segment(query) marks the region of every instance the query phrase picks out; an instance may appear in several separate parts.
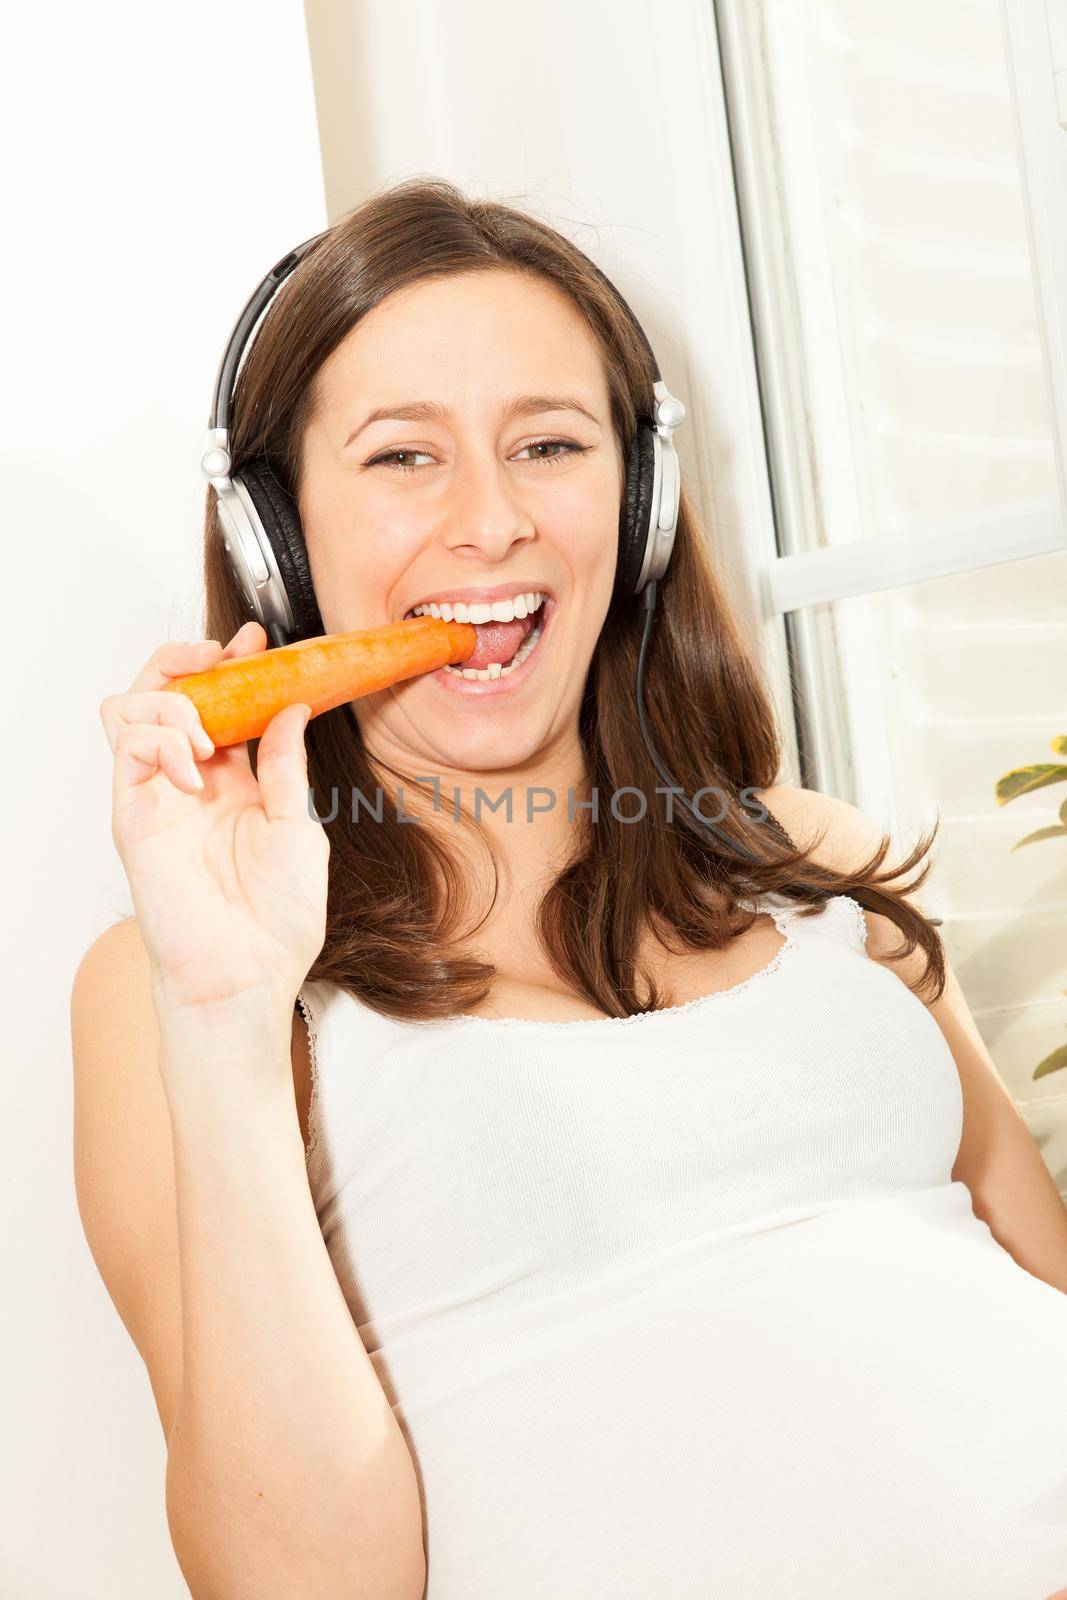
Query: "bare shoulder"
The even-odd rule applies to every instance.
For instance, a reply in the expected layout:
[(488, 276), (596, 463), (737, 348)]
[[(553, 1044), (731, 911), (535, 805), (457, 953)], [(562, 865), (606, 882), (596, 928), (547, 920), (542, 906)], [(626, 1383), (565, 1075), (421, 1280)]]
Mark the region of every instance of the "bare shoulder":
[(152, 996), (150, 962), (134, 918), (110, 926), (91, 943), (77, 970), (72, 987), (70, 1011), (74, 1096), (74, 1172), (77, 1203), (86, 1240), (108, 1294), (146, 1366), (165, 1437), (173, 1420), (181, 1383), (181, 1308), (170, 1111), (157, 1064), (159, 1034)]
[(850, 870), (868, 856), (883, 836), (883, 830), (877, 822), (854, 806), (833, 796), (799, 787), (778, 785), (752, 792), (774, 815), (798, 845), (811, 850), (814, 862), (842, 871)]
[(113, 1046), (135, 1038), (141, 1046), (158, 1044), (158, 1032), (151, 992), (151, 973), (148, 955), (135, 918), (129, 917), (111, 925), (95, 938), (82, 957), (73, 980), (70, 1005), (72, 1026), (78, 1044), (96, 1047), (105, 1039)]
[[(847, 801), (820, 792), (787, 785), (778, 785), (752, 792), (771, 811), (797, 845), (810, 850), (812, 861), (840, 872), (852, 872), (869, 859), (887, 831), (879, 821)], [(900, 945), (900, 931), (890, 919), (865, 909), (863, 913), (868, 931), (867, 954), (884, 963)], [(894, 972), (905, 978), (913, 967), (917, 975), (923, 964), (917, 952), (909, 964), (890, 963)], [(922, 896), (910, 893), (904, 897), (920, 914), (927, 915)], [(898, 853), (891, 849), (883, 866), (890, 866)]]
[(147, 964), (148, 958), (135, 916), (129, 916), (121, 919), (107, 928), (95, 938), (88, 948), (77, 970), (75, 982), (84, 970), (115, 962), (124, 963), (131, 961)]
[[(182, 1343), (180, 1269), (170, 1111), (158, 1066), (159, 1031), (152, 992), (150, 960), (135, 918), (125, 918), (98, 935), (86, 951), (76, 971), (69, 1000), (74, 1109), (73, 1152), (76, 1199), (86, 1241), (106, 1289), (146, 1367), (165, 1436), (169, 1433), (180, 1392)], [(306, 1049), (299, 1049), (303, 1025), (293, 1021), (293, 1061), (298, 1103)]]
[[(135, 917), (127, 917), (106, 928), (90, 945), (77, 969), (71, 995), (72, 1024), (77, 1012), (79, 1031), (83, 1037), (101, 1028), (113, 1029), (124, 1022), (142, 1037), (158, 1043), (158, 1032), (151, 994), (150, 960)], [(307, 1124), (311, 1085), (307, 1029), (298, 1007), (294, 1007), (291, 1038), (291, 1055), (296, 1102), (305, 1148), (307, 1143)]]

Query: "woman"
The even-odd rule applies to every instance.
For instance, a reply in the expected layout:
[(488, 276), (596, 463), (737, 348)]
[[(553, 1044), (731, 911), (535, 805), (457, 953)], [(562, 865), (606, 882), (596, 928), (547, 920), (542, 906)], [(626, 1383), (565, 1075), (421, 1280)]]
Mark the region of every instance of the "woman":
[(1067, 1214), (1020, 1116), (1000, 1084), (929, 921), (904, 878), (929, 852), (928, 838), (894, 872), (880, 830), (848, 804), (775, 783), (781, 753), (769, 702), (685, 494), (647, 666), (648, 715), (658, 751), (686, 795), (711, 786), (729, 799), (722, 826), (754, 861), (669, 812), (639, 734), (633, 689), (642, 608), (613, 593), (628, 444), (651, 402), (649, 355), (582, 253), (535, 219), (433, 180), (409, 180), (379, 194), (331, 228), (275, 298), (240, 372), (230, 435), (235, 463), (264, 457), (302, 526), (322, 632), (385, 624), (428, 604), (505, 601), (500, 618), (479, 627), (486, 679), (431, 673), (315, 718), (288, 707), (255, 745), (212, 752), (190, 701), (160, 692), (169, 679), (269, 644), (245, 610), (209, 499), (206, 642), (164, 645), (101, 714), (115, 756), (114, 829), (137, 915), (98, 939), (80, 967), (73, 997), (80, 1207), (101, 1272), (148, 1367), (168, 1444), (167, 1505), (174, 1546), (194, 1595), (567, 1596), (1040, 1598), (1067, 1580)]

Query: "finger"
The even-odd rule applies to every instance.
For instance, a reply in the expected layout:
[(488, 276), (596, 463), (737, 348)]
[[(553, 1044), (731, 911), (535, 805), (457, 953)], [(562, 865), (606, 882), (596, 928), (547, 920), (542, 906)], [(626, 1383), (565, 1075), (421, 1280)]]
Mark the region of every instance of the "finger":
[(220, 659), (232, 659), (264, 651), (267, 647), (268, 637), (266, 631), (258, 621), (250, 620), (242, 625), (236, 632), (223, 651)]
[(106, 697), (100, 704), (99, 711), (112, 751), (121, 728), (134, 723), (170, 725), (186, 732), (193, 750), (201, 759), (208, 759), (214, 754), (215, 746), (203, 725), (200, 713), (193, 701), (187, 695), (157, 691)]
[(129, 693), (157, 691), (168, 685), (173, 678), (207, 670), (216, 664), (224, 653), (220, 641), (210, 639), (198, 641), (167, 641), (155, 650), (131, 684)]
[[(268, 647), (268, 633), (258, 621), (251, 619), (239, 628), (220, 655), (219, 660), (233, 660), (261, 653)], [(218, 754), (223, 765), (239, 764), (252, 777), (251, 761), (247, 741), (234, 745), (223, 747)]]
[(312, 819), (308, 807), (308, 774), (304, 732), (312, 711), (306, 704), (298, 703), (286, 707), (271, 719), (259, 741), (257, 756), (257, 776), (264, 809), (269, 821)]
[(130, 692), (151, 691), (163, 688), (174, 678), (209, 669), (220, 661), (266, 648), (267, 634), (258, 622), (251, 620), (240, 627), (224, 649), (218, 639), (195, 641), (167, 641), (157, 648), (131, 684)]
[(177, 788), (190, 793), (199, 793), (204, 787), (204, 782), (193, 760), (187, 736), (180, 730), (163, 725), (132, 723), (120, 728), (115, 747), (115, 786), (135, 787), (148, 781), (159, 771), (163, 772)]

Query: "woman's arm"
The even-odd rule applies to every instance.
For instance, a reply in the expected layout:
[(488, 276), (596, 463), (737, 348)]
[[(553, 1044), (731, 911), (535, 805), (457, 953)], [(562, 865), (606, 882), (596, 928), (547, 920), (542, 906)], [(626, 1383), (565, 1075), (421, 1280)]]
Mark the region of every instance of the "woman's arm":
[[(959, 1073), (964, 1107), (962, 1140), (951, 1175), (970, 1190), (974, 1212), (1021, 1267), (1052, 1286), (1067, 1293), (1067, 1208), (1018, 1107), (996, 1070), (951, 966), (947, 964), (947, 981), (942, 997), (928, 1006), (950, 1048)], [(816, 862), (843, 871), (868, 858), (883, 835), (881, 826), (847, 802), (812, 791), (784, 786), (763, 791), (761, 796), (799, 845), (827, 827), (826, 839), (814, 855)], [(901, 962), (886, 959), (900, 941), (900, 932), (888, 918), (865, 912), (868, 934), (867, 953), (910, 984), (916, 982), (925, 962), (920, 950)], [(907, 896), (910, 902), (922, 911), (921, 896)]]
[[(419, 1600), (425, 1583), (420, 1499), (411, 1455), (342, 1295), (319, 1228), (308, 1181), (291, 1077), (291, 1026), (271, 1023), (157, 1028), (147, 957), (134, 923), (108, 929), (82, 959), (72, 993), (76, 1182), (83, 1225), (101, 1275), (150, 1372), (168, 1447), (166, 1502), (172, 1542), (195, 1600), (292, 1600), (336, 1594), (350, 1600)], [(248, 1095), (229, 1097), (226, 1078), (237, 1053), (263, 1062), (265, 1081), (280, 1086), (249, 1109)], [(170, 1052), (168, 1083), (197, 1083), (196, 1093), (165, 1095), (158, 1064)]]

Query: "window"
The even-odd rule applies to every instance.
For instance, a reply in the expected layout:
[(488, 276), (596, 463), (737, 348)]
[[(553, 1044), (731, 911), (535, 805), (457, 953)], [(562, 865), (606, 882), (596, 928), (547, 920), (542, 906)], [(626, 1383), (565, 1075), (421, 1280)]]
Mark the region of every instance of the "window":
[[(1067, 732), (1067, 562), (1052, 397), (1061, 379), (1055, 303), (1034, 288), (1056, 283), (1049, 264), (1064, 218), (1031, 242), (1011, 77), (1038, 49), (994, 0), (906, 0), (876, 8), (862, 0), (718, 0), (717, 12), (780, 551), (767, 577), (771, 609), (786, 614), (804, 783), (847, 798), (883, 822), (901, 847), (942, 814), (926, 894), (986, 1043), (1067, 1194), (1067, 1069), (1034, 1079), (1036, 1064), (1067, 1041), (1067, 838), (1012, 847), (1029, 832), (1056, 823), (1067, 788), (1047, 787), (1000, 806), (995, 783), (1008, 769), (1055, 760), (1049, 742)], [(1067, 217), (1067, 186), (1054, 202)], [(1046, 105), (1056, 106), (1050, 67)]]

